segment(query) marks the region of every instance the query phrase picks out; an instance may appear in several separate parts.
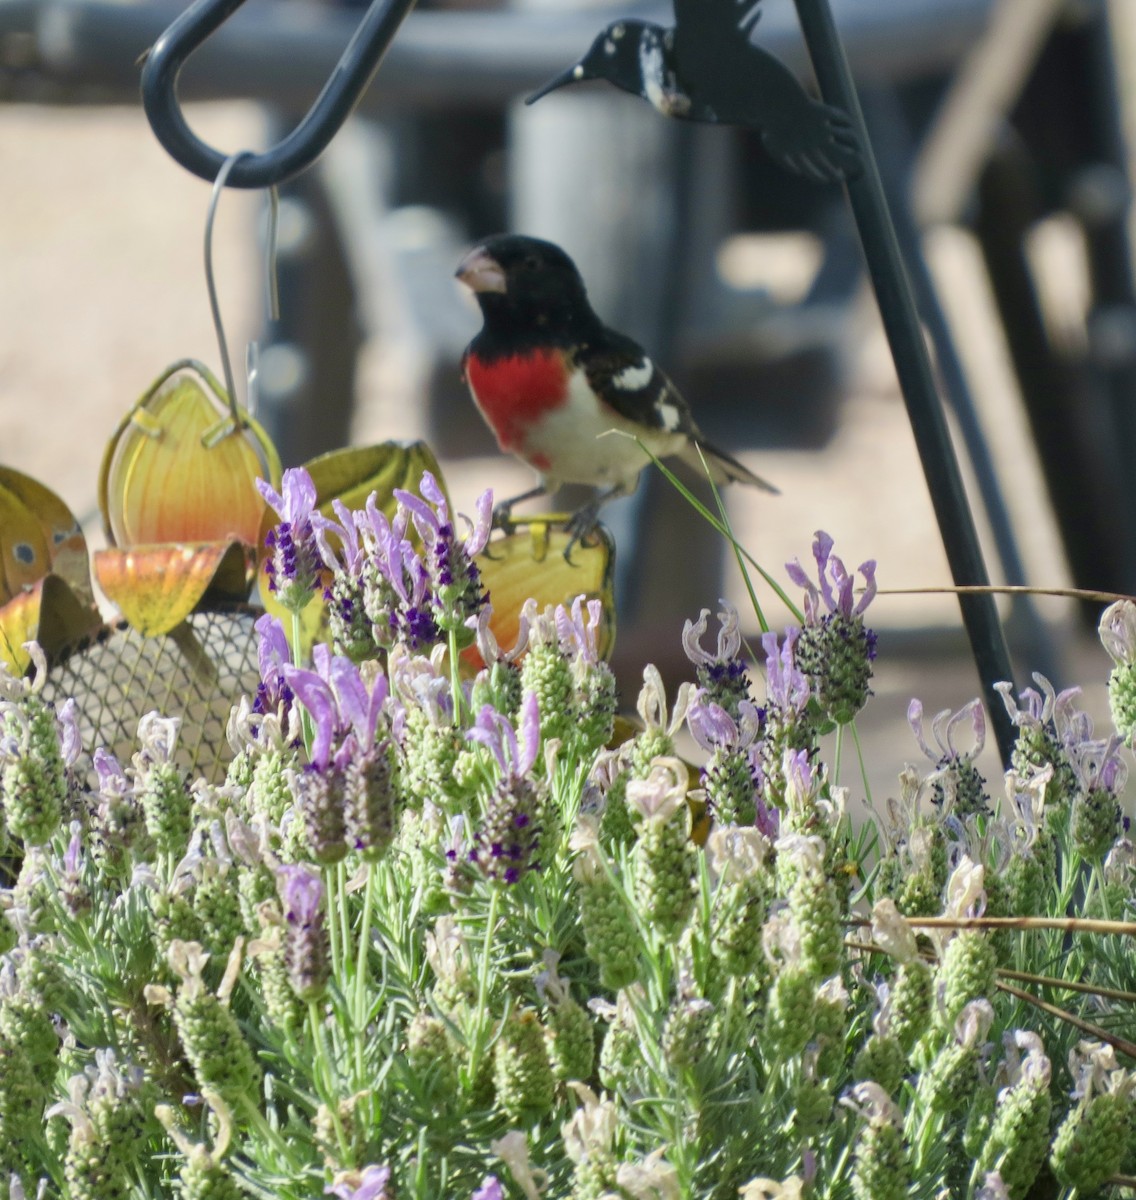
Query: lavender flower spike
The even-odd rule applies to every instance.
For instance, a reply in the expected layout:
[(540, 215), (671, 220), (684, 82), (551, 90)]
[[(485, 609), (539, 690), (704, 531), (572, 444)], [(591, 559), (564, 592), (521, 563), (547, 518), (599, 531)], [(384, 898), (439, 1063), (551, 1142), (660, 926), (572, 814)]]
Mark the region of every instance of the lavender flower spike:
[(302, 611), (311, 597), (317, 584), (320, 563), (313, 522), (318, 493), (311, 477), (304, 468), (290, 468), (284, 472), (281, 495), (265, 480), (257, 479), (258, 490), (280, 518), (280, 523), (266, 535), (266, 544), (273, 552), (267, 566), (270, 588), (284, 606), (294, 612)]
[(391, 1171), (388, 1166), (371, 1164), (360, 1170), (344, 1171), (337, 1175), (334, 1182), (325, 1188), (325, 1194), (335, 1196), (342, 1200), (390, 1200), (391, 1193), (387, 1189), (390, 1181)]
[(703, 608), (697, 622), (685, 621), (682, 640), (684, 652), (694, 665), (708, 667), (725, 662), (736, 657), (741, 648), (740, 623), (738, 609), (725, 600), (720, 600), (722, 608), (718, 615), (721, 625), (718, 635), (716, 653), (711, 653), (702, 649), (700, 642), (708, 627), (709, 610)]
[(330, 763), (332, 742), (338, 727), (338, 714), (336, 700), (330, 684), (315, 671), (290, 665), (284, 667), (283, 673), (285, 681), (310, 715), (314, 725), (314, 735), (309, 755), (311, 764), (321, 771), (326, 771)]
[(324, 889), (320, 873), (312, 867), (302, 864), (282, 866), (279, 870), (279, 888), (285, 919), (290, 927), (305, 928), (312, 926), (318, 919), (323, 901)]
[(487, 1176), (483, 1181), (480, 1187), (471, 1195), (470, 1200), (505, 1200), (505, 1195), (501, 1185), (496, 1176)]
[(801, 631), (793, 625), (786, 628), (784, 644), (779, 647), (777, 633), (770, 630), (762, 636), (762, 644), (766, 654), (767, 696), (770, 703), (783, 710), (802, 713), (807, 705), (810, 694), (809, 683), (801, 671), (796, 668), (794, 650)]

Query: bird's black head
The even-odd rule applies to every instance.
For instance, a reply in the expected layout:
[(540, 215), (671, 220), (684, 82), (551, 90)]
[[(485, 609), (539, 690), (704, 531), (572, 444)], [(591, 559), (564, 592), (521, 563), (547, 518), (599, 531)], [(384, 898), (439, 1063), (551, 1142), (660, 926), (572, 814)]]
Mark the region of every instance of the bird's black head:
[(600, 32), (583, 58), (526, 98), (526, 104), (531, 104), (550, 92), (571, 84), (596, 79), (603, 79), (626, 91), (639, 95), (644, 93), (642, 74), (642, 49), (646, 41), (660, 43), (666, 31), (660, 26), (637, 20), (621, 20), (608, 25)]
[(488, 238), (471, 250), (458, 266), (456, 277), (473, 291), (488, 326), (506, 322), (515, 330), (540, 330), (555, 336), (574, 336), (588, 323), (596, 320), (588, 304), (584, 282), (576, 266), (565, 252), (553, 243), (526, 236), (507, 234)]

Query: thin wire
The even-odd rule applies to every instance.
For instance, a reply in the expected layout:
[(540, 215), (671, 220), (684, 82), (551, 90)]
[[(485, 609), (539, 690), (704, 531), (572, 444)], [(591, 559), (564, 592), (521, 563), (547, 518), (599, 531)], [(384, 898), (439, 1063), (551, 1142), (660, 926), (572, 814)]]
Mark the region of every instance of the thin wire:
[(218, 298), (213, 266), (213, 233), (218, 203), (230, 173), (239, 160), (252, 154), (248, 151), (239, 151), (225, 160), (218, 171), (213, 187), (206, 218), (204, 245), (204, 261), (207, 289), (214, 328), (217, 337), (225, 384), (228, 395), (231, 414), (235, 423), (240, 427), (241, 421), (238, 411), (235, 384)]
[(269, 216), (266, 234), (266, 271), (267, 305), (270, 321), (280, 321), (280, 309), (277, 262), (278, 258), (278, 234), (280, 201), (278, 186), (272, 185), (269, 189)]

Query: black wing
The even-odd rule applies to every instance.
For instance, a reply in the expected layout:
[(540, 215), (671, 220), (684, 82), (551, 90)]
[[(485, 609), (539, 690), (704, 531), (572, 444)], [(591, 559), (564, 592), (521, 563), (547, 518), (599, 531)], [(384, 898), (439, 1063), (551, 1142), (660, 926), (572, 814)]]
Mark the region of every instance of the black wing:
[(578, 354), (577, 364), (584, 369), (589, 385), (605, 404), (629, 421), (662, 431), (685, 433), (692, 437), (699, 436), (685, 401), (672, 382), (637, 343), (624, 335), (605, 329), (602, 341), (591, 343)]
[(704, 36), (719, 36), (736, 33), (740, 29), (748, 39), (761, 15), (761, 0), (674, 0), (675, 23), (676, 29), (682, 35), (702, 31)]

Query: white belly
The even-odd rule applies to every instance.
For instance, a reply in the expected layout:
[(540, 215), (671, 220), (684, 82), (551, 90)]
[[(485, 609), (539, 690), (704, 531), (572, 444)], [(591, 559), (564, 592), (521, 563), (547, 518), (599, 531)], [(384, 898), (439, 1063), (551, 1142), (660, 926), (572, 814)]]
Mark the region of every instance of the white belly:
[(617, 485), (632, 489), (641, 470), (651, 461), (635, 437), (656, 457), (662, 458), (680, 451), (687, 440), (684, 434), (644, 429), (622, 418), (606, 407), (597, 406), (582, 372), (577, 372), (570, 382), (567, 402), (544, 418), (537, 427), (530, 430), (525, 440), (524, 457), (541, 472), (546, 485), (552, 490), (561, 483), (574, 483), (605, 487)]

